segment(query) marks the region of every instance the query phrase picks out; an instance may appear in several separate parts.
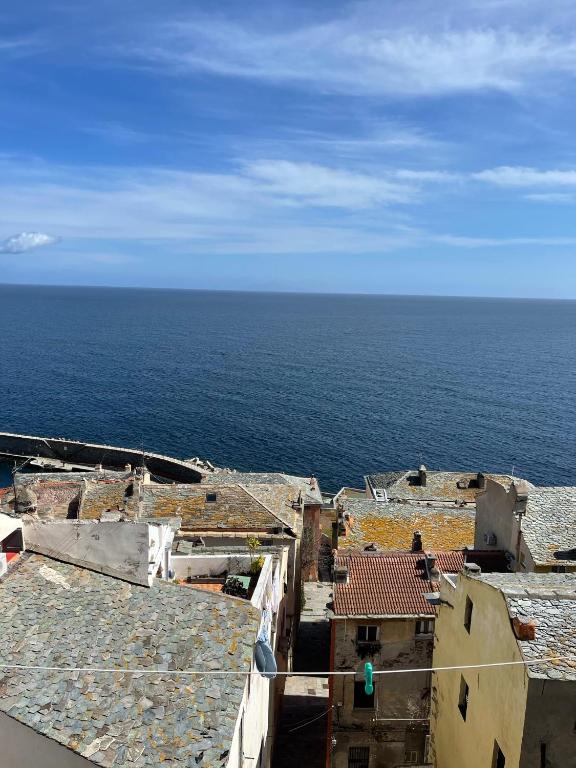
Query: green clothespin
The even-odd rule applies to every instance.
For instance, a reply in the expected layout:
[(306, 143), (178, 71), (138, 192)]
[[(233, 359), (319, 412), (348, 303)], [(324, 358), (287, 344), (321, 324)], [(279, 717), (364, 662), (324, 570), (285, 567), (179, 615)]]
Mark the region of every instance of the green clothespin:
[(374, 693), (373, 678), (373, 665), (369, 662), (365, 664), (365, 691), (366, 695), (371, 695)]

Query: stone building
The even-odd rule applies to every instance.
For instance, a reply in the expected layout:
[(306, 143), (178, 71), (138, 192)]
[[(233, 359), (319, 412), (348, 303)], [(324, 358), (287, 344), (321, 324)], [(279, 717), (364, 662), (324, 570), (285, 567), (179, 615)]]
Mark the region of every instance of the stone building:
[(402, 552), (375, 553), (363, 552), (338, 555), (334, 567), (334, 600), (331, 627), (331, 669), (356, 674), (330, 677), (331, 719), (329, 723), (328, 745), (332, 744), (331, 761), (332, 768), (391, 768), (402, 765), (422, 765), (425, 761), (429, 729), (430, 673), (375, 675), (374, 694), (367, 697), (364, 688), (364, 666), (367, 661), (372, 663), (375, 671), (411, 668), (424, 669), (431, 667), (434, 635), (435, 608), (427, 595), (436, 592), (440, 571), (457, 572), (466, 559), (463, 550), (433, 554)]
[[(497, 574), (481, 575), (463, 572), (457, 576), (442, 576), (434, 654), (434, 667), (473, 665), (470, 669), (442, 670), (434, 673), (432, 680), (431, 754), (435, 768), (562, 768), (575, 765), (576, 669), (576, 574)], [(535, 664), (529, 663), (545, 658), (551, 661)], [(499, 666), (473, 668), (482, 664)]]
[(576, 487), (535, 487), (522, 481), (515, 480), (507, 484), (489, 479), (483, 492), (478, 495), (475, 534), (475, 547), (505, 550), (509, 553), (512, 570), (520, 572), (557, 572), (576, 571)]
[[(261, 630), (262, 614), (250, 601), (155, 580), (151, 587), (137, 585), (37, 554), (23, 553), (0, 579), (0, 658), (4, 663), (23, 666), (0, 669), (0, 762), (7, 768), (90, 768), (143, 768), (147, 766), (226, 768), (267, 765), (269, 749), (269, 697), (271, 682), (259, 675), (251, 675), (254, 644)], [(220, 677), (208, 673), (222, 669), (235, 673)], [(205, 674), (189, 674), (192, 669)]]

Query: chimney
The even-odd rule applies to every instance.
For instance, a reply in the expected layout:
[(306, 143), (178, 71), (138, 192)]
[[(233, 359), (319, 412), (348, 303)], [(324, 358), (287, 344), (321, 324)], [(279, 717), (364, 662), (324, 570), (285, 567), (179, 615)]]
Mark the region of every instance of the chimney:
[(528, 500), (528, 488), (524, 482), (514, 480), (511, 487), (514, 492), (514, 504), (513, 508), (515, 513), (522, 515), (526, 513), (526, 509)]
[(333, 571), (333, 582), (337, 584), (343, 584), (345, 585), (349, 583), (349, 571), (347, 565), (335, 565)]
[(418, 471), (419, 479), (419, 485), (425, 487), (427, 483), (427, 470), (425, 465), (421, 464)]
[(431, 552), (425, 552), (425, 561), (427, 576), (429, 580), (434, 581), (438, 580), (440, 573), (436, 566), (437, 558), (435, 553)]
[(125, 471), (127, 472), (131, 472), (132, 468), (130, 463), (126, 463), (125, 466)]
[(464, 562), (463, 569), (466, 574), (470, 576), (477, 576), (481, 575), (481, 567), (475, 563), (471, 562)]
[(518, 617), (514, 617), (512, 621), (514, 632), (518, 640), (535, 640), (536, 626), (535, 621), (524, 615), (519, 615)]
[(423, 547), (422, 546), (422, 535), (420, 531), (414, 531), (411, 547), (411, 552), (421, 552)]
[(486, 478), (484, 474), (485, 473), (479, 472), (477, 474), (477, 487), (482, 490), (484, 490), (486, 486)]

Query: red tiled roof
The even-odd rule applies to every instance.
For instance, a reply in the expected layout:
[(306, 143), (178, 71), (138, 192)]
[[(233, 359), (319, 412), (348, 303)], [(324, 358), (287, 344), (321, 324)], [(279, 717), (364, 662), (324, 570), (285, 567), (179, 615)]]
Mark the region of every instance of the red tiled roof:
[[(391, 552), (387, 553), (360, 553), (336, 557), (335, 566), (347, 566), (349, 573), (349, 584), (334, 584), (334, 614), (342, 616), (365, 615), (371, 616), (406, 615), (419, 615), (434, 614), (434, 607), (423, 598), (425, 593), (437, 591), (438, 584), (427, 579), (423, 553)], [(436, 566), (439, 571), (450, 573), (458, 572), (464, 564), (464, 551), (437, 552)]]

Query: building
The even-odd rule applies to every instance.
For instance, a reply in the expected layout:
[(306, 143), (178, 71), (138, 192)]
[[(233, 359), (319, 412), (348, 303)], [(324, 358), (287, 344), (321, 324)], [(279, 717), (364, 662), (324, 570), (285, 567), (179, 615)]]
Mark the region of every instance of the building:
[(521, 572), (576, 571), (576, 487), (535, 487), (517, 480), (507, 484), (488, 479), (485, 489), (477, 498), (477, 508), (475, 538), (475, 547), (506, 550), (510, 555), (513, 570)]
[(384, 472), (365, 475), (366, 496), (377, 501), (402, 501), (439, 502), (453, 504), (475, 504), (477, 495), (485, 486), (488, 478), (507, 484), (513, 480), (510, 476), (486, 474), (481, 472), (459, 472), (431, 470), (422, 464), (418, 470), (404, 470), (393, 472)]
[[(479, 574), (465, 571), (456, 576), (442, 576), (434, 655), (434, 667), (473, 665), (470, 669), (443, 670), (433, 673), (432, 688), (431, 754), (435, 768), (563, 768), (574, 764), (576, 697), (576, 574)], [(499, 664), (510, 662), (509, 666), (473, 667), (484, 664)], [(550, 662), (528, 665), (541, 658), (550, 658)]]
[[(36, 768), (40, 758), (43, 768), (71, 768), (94, 765), (104, 768), (141, 768), (149, 766), (224, 768), (267, 765), (269, 746), (268, 721), (270, 681), (257, 674), (252, 676), (254, 643), (262, 630), (262, 612), (248, 600), (157, 580), (148, 588), (37, 554), (23, 553), (0, 579), (0, 657), (3, 663), (22, 666), (0, 668), (0, 738), (3, 767)], [(220, 669), (235, 673), (223, 676), (212, 674)]]
[(400, 765), (425, 763), (429, 720), (431, 676), (428, 672), (375, 676), (374, 693), (367, 697), (364, 685), (364, 664), (370, 660), (375, 671), (408, 668), (419, 669), (431, 667), (436, 609), (430, 595), (437, 591), (440, 571), (458, 572), (466, 559), (463, 550), (433, 554), (402, 552), (375, 553), (367, 552), (340, 554), (334, 564), (334, 599), (331, 626), (331, 671), (349, 671), (354, 674), (330, 677), (330, 702), (329, 745), (332, 768), (392, 768)]
[(410, 550), (414, 544), (418, 549), (443, 550), (461, 549), (474, 544), (475, 510), (473, 506), (445, 505), (435, 503), (383, 502), (372, 500), (347, 499), (339, 512), (339, 534), (337, 544), (339, 550), (347, 548), (360, 549), (370, 546), (383, 550)]

